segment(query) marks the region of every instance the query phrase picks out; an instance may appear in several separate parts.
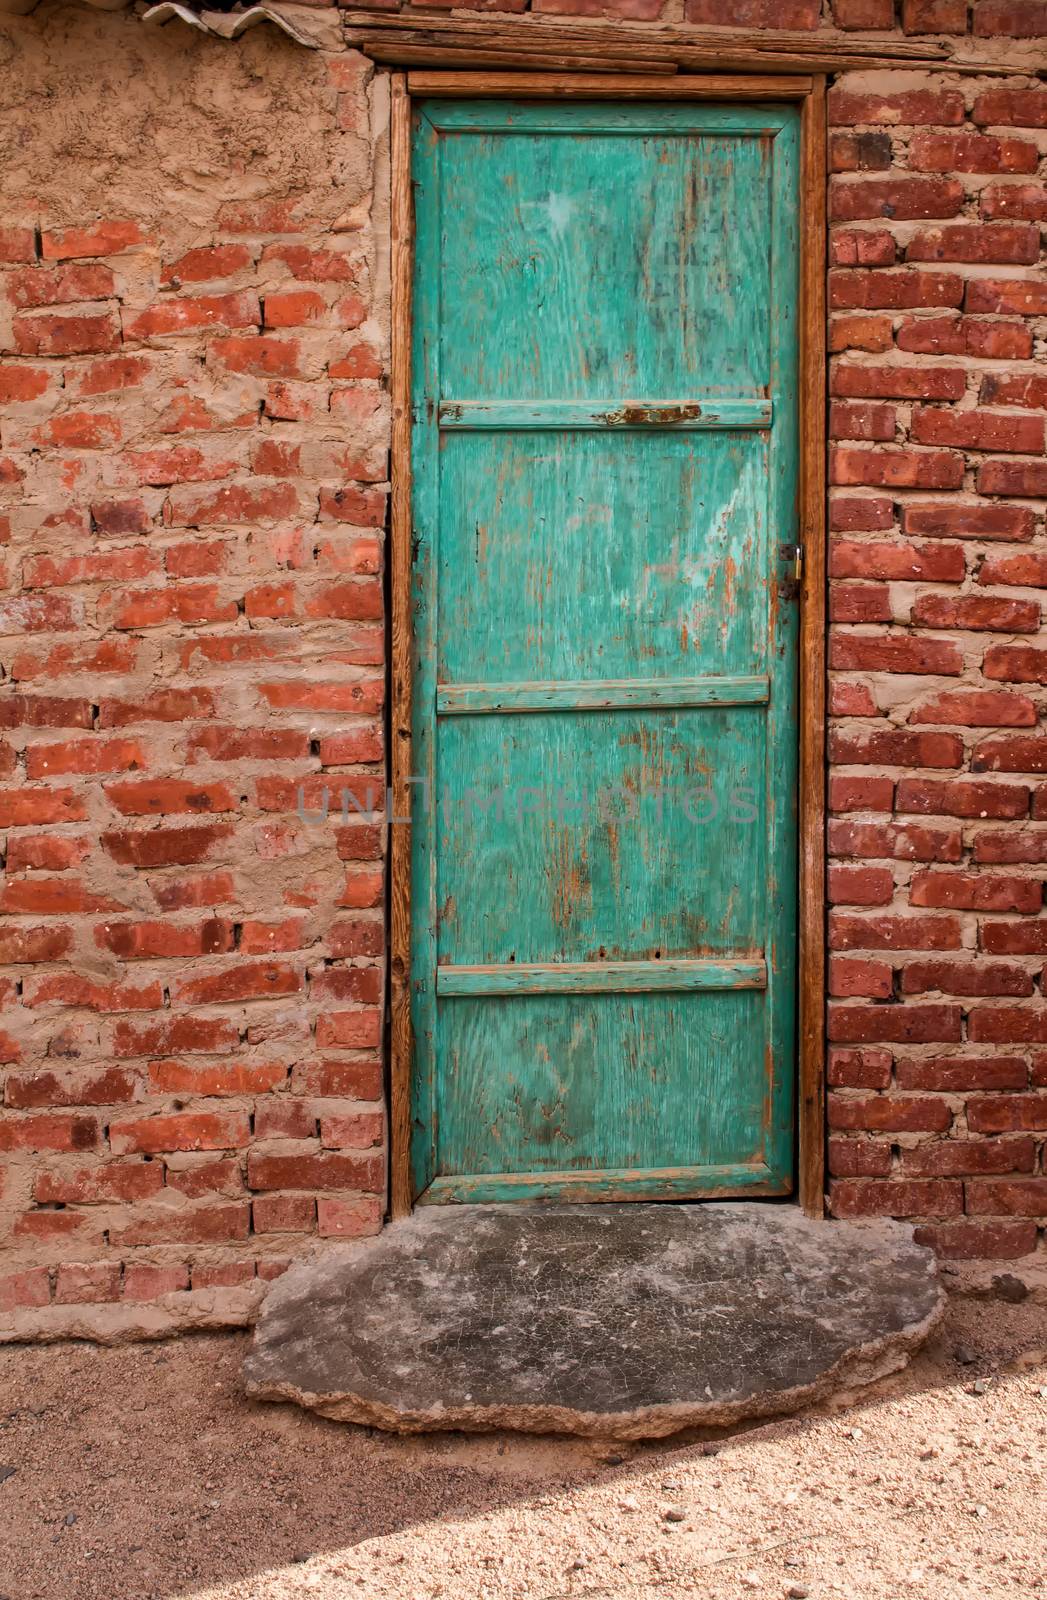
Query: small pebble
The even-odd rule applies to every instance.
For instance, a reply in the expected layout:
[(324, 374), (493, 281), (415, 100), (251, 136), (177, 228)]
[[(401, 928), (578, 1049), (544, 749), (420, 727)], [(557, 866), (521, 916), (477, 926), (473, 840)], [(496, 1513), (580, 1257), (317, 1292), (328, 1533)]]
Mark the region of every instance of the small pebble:
[(668, 1508), (663, 1513), (663, 1520), (670, 1523), (681, 1523), (685, 1521), (686, 1515), (683, 1511), (677, 1508)]
[(788, 1600), (806, 1600), (810, 1593), (809, 1587), (801, 1584), (792, 1584), (785, 1590)]

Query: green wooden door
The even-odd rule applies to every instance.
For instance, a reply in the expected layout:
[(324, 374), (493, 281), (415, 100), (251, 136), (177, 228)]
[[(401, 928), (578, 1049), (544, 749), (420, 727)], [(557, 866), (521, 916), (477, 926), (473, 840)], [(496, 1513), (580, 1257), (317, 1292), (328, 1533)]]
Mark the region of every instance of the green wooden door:
[(416, 227), (413, 402), (414, 823), (412, 830), (412, 1165), (415, 1194), (429, 1201), (783, 1194), (792, 1188), (796, 950), (796, 612), (793, 577), (797, 523), (798, 114), (792, 107), (431, 101), (415, 108), (413, 162)]

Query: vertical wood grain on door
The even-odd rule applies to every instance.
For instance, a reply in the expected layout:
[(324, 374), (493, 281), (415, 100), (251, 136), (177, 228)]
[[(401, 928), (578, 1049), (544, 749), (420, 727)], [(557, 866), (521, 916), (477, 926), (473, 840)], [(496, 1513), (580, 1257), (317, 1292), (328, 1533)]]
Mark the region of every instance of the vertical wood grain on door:
[(776, 106), (486, 102), (425, 102), (415, 109), (413, 148), (416, 247), (413, 295), (413, 758), (418, 787), (412, 838), (412, 1183), (425, 1200), (658, 1197), (787, 1192), (792, 1187), (796, 908), (796, 687), (798, 111)]

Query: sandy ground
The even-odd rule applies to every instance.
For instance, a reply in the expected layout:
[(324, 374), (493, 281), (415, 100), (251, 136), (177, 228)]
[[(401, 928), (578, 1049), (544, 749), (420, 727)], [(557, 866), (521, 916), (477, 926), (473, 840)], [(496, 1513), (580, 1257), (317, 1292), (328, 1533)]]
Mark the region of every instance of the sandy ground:
[(1047, 1595), (1047, 1306), (956, 1301), (935, 1341), (910, 1368), (860, 1398), (723, 1439), (628, 1446), (499, 1435), (402, 1440), (242, 1398), (237, 1379), (246, 1337), (234, 1334), (112, 1349), (80, 1344), (6, 1349), (0, 1360), (0, 1600), (136, 1600), (191, 1595), (213, 1600), (338, 1600), (358, 1596), (412, 1600), (576, 1600), (778, 1597), (941, 1600)]

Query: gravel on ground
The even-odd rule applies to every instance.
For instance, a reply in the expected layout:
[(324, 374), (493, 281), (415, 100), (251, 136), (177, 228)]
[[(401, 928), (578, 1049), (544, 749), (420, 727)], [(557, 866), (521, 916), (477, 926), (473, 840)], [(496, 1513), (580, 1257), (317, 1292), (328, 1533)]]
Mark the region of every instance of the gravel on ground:
[(790, 1600), (974, 1600), (1047, 1595), (1047, 1306), (954, 1299), (939, 1332), (906, 1372), (797, 1417), (711, 1439), (692, 1437), (639, 1446), (503, 1434), (402, 1439), (245, 1399), (238, 1384), (245, 1334), (194, 1336), (158, 1344), (104, 1348), (78, 1342), (0, 1351), (0, 1600), (352, 1600), (742, 1600), (755, 1595)]

